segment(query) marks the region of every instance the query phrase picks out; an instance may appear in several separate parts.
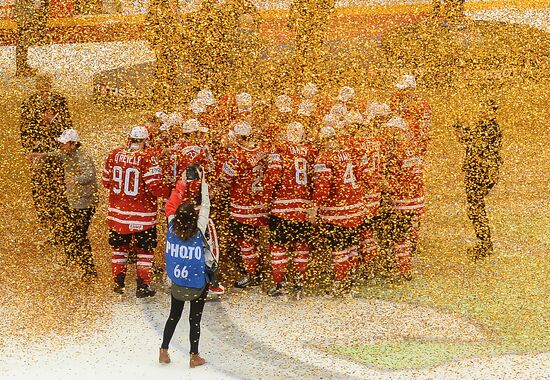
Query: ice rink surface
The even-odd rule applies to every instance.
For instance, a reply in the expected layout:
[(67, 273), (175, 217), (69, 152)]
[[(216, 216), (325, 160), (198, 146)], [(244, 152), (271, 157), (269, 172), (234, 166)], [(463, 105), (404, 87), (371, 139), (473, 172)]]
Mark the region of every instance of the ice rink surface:
[[(208, 361), (207, 365), (192, 370), (188, 368), (188, 325), (185, 312), (176, 331), (171, 348), (172, 364), (160, 365), (157, 361), (163, 326), (169, 309), (168, 295), (161, 293), (154, 299), (149, 301), (134, 300), (133, 293), (113, 305), (113, 320), (94, 334), (77, 342), (65, 337), (51, 337), (47, 346), (29, 346), (17, 339), (9, 341), (8, 354), (0, 358), (0, 379), (78, 380), (97, 379), (129, 380), (140, 379), (271, 379), (308, 378), (363, 379), (368, 378), (409, 379), (461, 379), (468, 378), (491, 379), (535, 379), (550, 378), (550, 353), (531, 356), (510, 355), (487, 358), (471, 358), (445, 364), (439, 367), (418, 370), (390, 371), (377, 370), (328, 355), (304, 344), (292, 343), (292, 353), (282, 336), (273, 334), (261, 327), (266, 325), (262, 323), (244, 333), (245, 326), (238, 321), (230, 300), (207, 304), (203, 318), (201, 341), (201, 353)], [(30, 49), (30, 63), (41, 70), (53, 74), (60, 89), (71, 94), (90, 93), (93, 73), (132, 64), (151, 61), (155, 57), (144, 41), (126, 42), (56, 45)], [(533, 10), (496, 10), (475, 12), (468, 15), (476, 19), (490, 19), (528, 24), (550, 31), (550, 8)], [(0, 47), (1, 91), (12, 90), (24, 92), (30, 84), (23, 80), (16, 80), (13, 75), (15, 70), (14, 47)], [(402, 310), (402, 306), (388, 304), (393, 311)], [(442, 318), (452, 318), (443, 314)]]

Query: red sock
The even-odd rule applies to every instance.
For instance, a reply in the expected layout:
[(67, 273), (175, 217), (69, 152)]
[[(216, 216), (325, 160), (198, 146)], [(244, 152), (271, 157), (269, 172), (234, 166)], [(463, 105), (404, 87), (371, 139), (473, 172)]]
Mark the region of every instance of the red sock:
[(138, 278), (143, 280), (143, 284), (148, 285), (151, 281), (152, 260), (154, 256), (154, 250), (147, 250), (140, 248), (136, 246), (135, 248), (137, 256), (136, 268), (137, 276)]
[(333, 252), (333, 267), (335, 274), (336, 280), (340, 281), (344, 279), (347, 275), (350, 266), (349, 257), (349, 251), (350, 250), (346, 249), (338, 252)]
[(275, 244), (271, 244), (270, 247), (272, 270), (273, 281), (276, 284), (283, 282), (285, 273), (286, 273), (288, 260), (287, 255), (286, 249), (283, 245)]
[(357, 267), (359, 263), (359, 258), (358, 247), (355, 245), (348, 249), (348, 257), (349, 265), (350, 269), (355, 270)]
[(301, 277), (306, 273), (309, 262), (310, 252), (308, 244), (303, 242), (296, 242), (293, 246), (294, 255), (293, 260), (294, 268), (297, 274)]
[(370, 262), (374, 259), (373, 258), (377, 256), (379, 252), (379, 247), (374, 237), (374, 231), (368, 229), (363, 231), (362, 236), (361, 248), (360, 249), (362, 261), (365, 265)]
[(130, 247), (128, 244), (123, 246), (115, 247), (112, 248), (112, 275), (114, 280), (120, 274), (126, 274), (127, 268), (128, 254)]
[(237, 240), (237, 244), (240, 250), (246, 272), (250, 275), (255, 275), (259, 261), (259, 254), (256, 248), (253, 243), (248, 240), (244, 239)]
[(409, 238), (410, 238), (412, 248), (416, 250), (419, 240), (420, 220), (418, 215), (415, 215), (412, 222), (410, 230)]
[(407, 275), (411, 273), (412, 269), (411, 260), (411, 246), (410, 241), (399, 241), (395, 243), (394, 250), (395, 251), (397, 264), (400, 271), (403, 275)]

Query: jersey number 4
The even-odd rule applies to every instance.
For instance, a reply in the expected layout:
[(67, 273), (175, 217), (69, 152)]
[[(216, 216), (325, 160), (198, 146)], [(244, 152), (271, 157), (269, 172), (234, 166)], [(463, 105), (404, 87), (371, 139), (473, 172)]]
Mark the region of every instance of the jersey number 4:
[(134, 196), (138, 195), (139, 185), (139, 173), (138, 169), (130, 167), (125, 170), (119, 166), (113, 166), (113, 173), (112, 178), (116, 185), (112, 189), (115, 194), (120, 194), (123, 190), (125, 195)]

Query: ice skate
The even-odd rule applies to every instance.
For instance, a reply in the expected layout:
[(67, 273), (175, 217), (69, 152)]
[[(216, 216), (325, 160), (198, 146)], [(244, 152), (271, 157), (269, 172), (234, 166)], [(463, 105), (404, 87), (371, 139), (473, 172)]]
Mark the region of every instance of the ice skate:
[(248, 274), (244, 274), (236, 283), (235, 281), (234, 287), (241, 289), (243, 289), (247, 288), (251, 286), (258, 286), (259, 284), (257, 280), (252, 276)]
[(190, 359), (190, 368), (194, 368), (198, 366), (204, 365), (206, 362), (207, 361), (198, 355), (200, 354), (191, 354)]
[(142, 279), (137, 279), (136, 298), (144, 298), (153, 297), (156, 293), (156, 291), (152, 290), (148, 284), (144, 284)]
[(286, 294), (285, 288), (285, 284), (283, 283), (279, 283), (277, 284), (276, 284), (267, 291), (267, 294), (270, 296), (275, 297), (280, 296)]
[(118, 294), (122, 296), (125, 292), (125, 276), (123, 273), (119, 273), (121, 274), (118, 274), (115, 280), (115, 284), (113, 288), (113, 291)]

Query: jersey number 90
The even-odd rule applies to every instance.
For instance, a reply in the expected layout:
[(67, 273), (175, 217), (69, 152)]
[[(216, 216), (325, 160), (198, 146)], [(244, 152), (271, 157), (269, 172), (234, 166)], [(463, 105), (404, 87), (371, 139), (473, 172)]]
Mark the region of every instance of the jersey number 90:
[(138, 194), (139, 186), (139, 173), (138, 169), (130, 167), (125, 170), (119, 166), (114, 166), (113, 169), (112, 179), (116, 184), (112, 189), (115, 194), (119, 194), (123, 191), (125, 195), (131, 196), (135, 196)]

